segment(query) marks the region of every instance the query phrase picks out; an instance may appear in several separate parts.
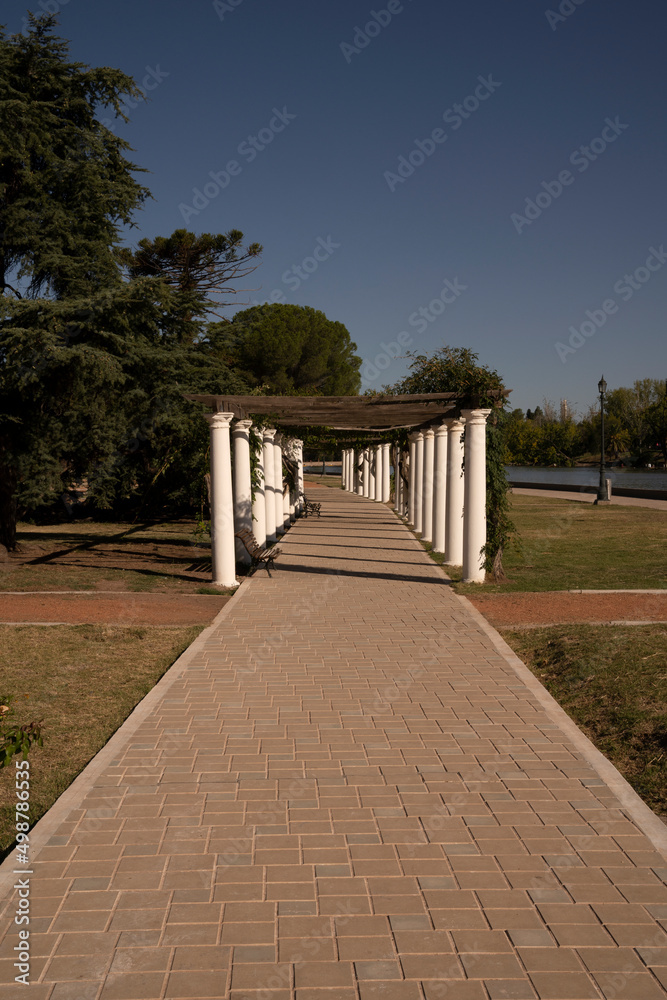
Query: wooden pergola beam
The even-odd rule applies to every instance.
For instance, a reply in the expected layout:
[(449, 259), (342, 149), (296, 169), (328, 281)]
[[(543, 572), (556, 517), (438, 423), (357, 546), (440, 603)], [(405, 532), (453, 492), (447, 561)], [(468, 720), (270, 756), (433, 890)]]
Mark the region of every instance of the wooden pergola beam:
[[(294, 427), (317, 426), (339, 431), (375, 432), (379, 433), (421, 426), (444, 417), (458, 415), (461, 409), (479, 406), (478, 398), (450, 392), (437, 393), (364, 396), (273, 396), (186, 394), (187, 399), (205, 404), (210, 411), (231, 413), (238, 418), (246, 418), (253, 414), (270, 416), (278, 423)], [(509, 391), (487, 393), (500, 405)]]

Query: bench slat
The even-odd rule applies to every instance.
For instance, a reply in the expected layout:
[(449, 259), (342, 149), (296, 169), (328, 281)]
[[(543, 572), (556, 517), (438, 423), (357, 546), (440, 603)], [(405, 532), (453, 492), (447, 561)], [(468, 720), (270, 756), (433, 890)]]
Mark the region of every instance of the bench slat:
[(270, 567), (274, 567), (274, 561), (277, 556), (281, 554), (281, 550), (274, 545), (270, 547), (260, 547), (253, 533), (247, 529), (235, 533), (235, 537), (239, 538), (251, 557), (251, 569), (249, 575), (253, 573), (258, 566), (263, 565), (266, 569), (269, 576), (271, 576)]

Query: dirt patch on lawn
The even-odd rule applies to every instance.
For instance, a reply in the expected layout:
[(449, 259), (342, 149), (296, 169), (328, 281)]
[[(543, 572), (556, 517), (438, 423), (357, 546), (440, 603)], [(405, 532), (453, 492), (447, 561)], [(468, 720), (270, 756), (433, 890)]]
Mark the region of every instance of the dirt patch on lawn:
[(664, 594), (610, 593), (573, 593), (559, 591), (553, 592), (467, 595), (469, 599), (494, 627), (513, 626), (534, 626), (567, 623), (651, 622), (667, 621), (667, 590)]
[(113, 593), (103, 594), (6, 594), (0, 594), (0, 623), (18, 623), (109, 624), (127, 626), (143, 625), (162, 626), (180, 626), (209, 624), (229, 599), (229, 595), (211, 596), (205, 595)]

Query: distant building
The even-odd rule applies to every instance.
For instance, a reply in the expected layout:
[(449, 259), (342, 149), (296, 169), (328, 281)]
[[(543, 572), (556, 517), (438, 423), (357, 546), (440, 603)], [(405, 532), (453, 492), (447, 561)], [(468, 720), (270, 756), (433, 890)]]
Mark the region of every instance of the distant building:
[(570, 415), (569, 407), (566, 399), (560, 399), (560, 418), (561, 422), (567, 421)]

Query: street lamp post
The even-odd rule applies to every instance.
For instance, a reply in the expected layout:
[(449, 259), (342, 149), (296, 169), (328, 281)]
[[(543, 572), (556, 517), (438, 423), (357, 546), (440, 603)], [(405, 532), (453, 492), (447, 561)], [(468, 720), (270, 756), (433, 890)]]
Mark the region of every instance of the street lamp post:
[(605, 450), (604, 427), (604, 397), (607, 385), (603, 375), (598, 384), (598, 389), (600, 396), (601, 418), (601, 449), (600, 462), (599, 483), (597, 497), (595, 503), (608, 502), (607, 492), (604, 473), (605, 469)]

